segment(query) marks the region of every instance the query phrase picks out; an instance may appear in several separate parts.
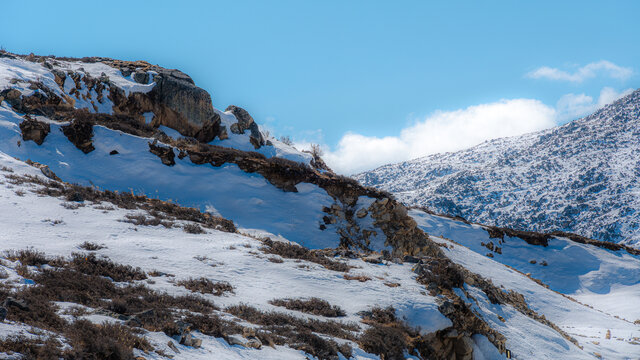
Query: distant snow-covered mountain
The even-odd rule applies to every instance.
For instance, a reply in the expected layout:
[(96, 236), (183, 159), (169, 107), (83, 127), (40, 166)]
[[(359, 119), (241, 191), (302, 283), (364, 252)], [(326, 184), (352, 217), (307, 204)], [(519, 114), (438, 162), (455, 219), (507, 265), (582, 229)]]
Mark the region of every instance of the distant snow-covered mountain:
[(401, 163), (386, 165), (355, 177), (364, 184), (391, 191), (405, 204), (426, 207), (436, 212), (460, 216), (476, 222), (537, 231), (565, 230), (601, 240), (623, 243), (637, 247), (640, 245), (640, 182), (640, 89), (600, 110), (591, 115), (559, 127), (520, 136), (490, 140), (467, 150), (433, 155)]

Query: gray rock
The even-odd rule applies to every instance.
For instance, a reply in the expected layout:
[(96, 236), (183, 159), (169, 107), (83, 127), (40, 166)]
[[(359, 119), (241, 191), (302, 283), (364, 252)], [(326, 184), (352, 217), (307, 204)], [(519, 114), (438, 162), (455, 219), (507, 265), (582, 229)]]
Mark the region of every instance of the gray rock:
[(48, 178), (52, 179), (53, 180), (60, 180), (60, 178), (50, 169), (48, 165), (43, 165), (45, 166), (40, 167), (41, 172)]
[(141, 84), (148, 84), (149, 82), (149, 74), (145, 71), (136, 71), (133, 76), (134, 81), (135, 81)]
[(240, 134), (245, 132), (245, 130), (250, 130), (250, 135), (253, 139), (254, 146), (258, 148), (261, 146), (265, 145), (265, 141), (264, 137), (260, 131), (258, 125), (251, 116), (246, 110), (240, 107), (234, 105), (230, 105), (224, 110), (231, 112), (235, 116), (237, 120), (237, 125), (232, 123), (230, 130), (234, 133)]
[(178, 116), (167, 116), (164, 125), (177, 130), (184, 135), (197, 137), (199, 141), (208, 142), (218, 135), (221, 120), (219, 115), (214, 111), (211, 98), (208, 92), (196, 86), (191, 78), (178, 70), (160, 69), (154, 78), (155, 86), (148, 94), (154, 102), (165, 105)]
[(227, 336), (227, 342), (231, 345), (237, 345), (245, 347), (250, 348), (260, 349), (262, 345), (261, 341), (255, 336), (250, 336), (246, 338), (239, 334), (233, 334)]
[(179, 354), (180, 352), (173, 342), (170, 339), (169, 342), (167, 344), (168, 347), (174, 351), (174, 352)]

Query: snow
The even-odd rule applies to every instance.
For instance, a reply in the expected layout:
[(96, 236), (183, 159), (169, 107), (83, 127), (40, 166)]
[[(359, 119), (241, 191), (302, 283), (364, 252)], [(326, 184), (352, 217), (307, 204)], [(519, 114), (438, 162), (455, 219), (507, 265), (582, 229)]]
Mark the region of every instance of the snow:
[[(335, 233), (319, 230), (323, 215), (322, 206), (331, 206), (334, 201), (323, 189), (308, 183), (299, 184), (297, 193), (285, 192), (275, 187), (260, 175), (245, 173), (234, 164), (226, 164), (218, 168), (208, 165), (198, 165), (191, 163), (188, 157), (181, 160), (176, 157), (176, 165), (172, 167), (164, 166), (158, 157), (149, 152), (148, 140), (95, 125), (93, 142), (95, 150), (88, 154), (83, 154), (61, 132), (60, 125), (52, 124), (50, 133), (41, 146), (29, 141), (17, 145), (21, 135), (18, 125), (23, 119), (5, 104), (0, 109), (0, 151), (24, 160), (28, 159), (48, 165), (58, 176), (67, 181), (88, 186), (93, 185), (105, 189), (147, 194), (151, 197), (178, 202), (183, 205), (205, 209), (212, 205), (222, 216), (232, 219), (241, 227), (262, 229), (312, 248), (336, 247), (340, 240)], [(108, 155), (112, 150), (118, 150), (118, 155)]]
[[(155, 270), (176, 275), (175, 280), (203, 276), (213, 280), (228, 281), (234, 286), (234, 293), (220, 297), (208, 296), (216, 305), (223, 307), (244, 302), (265, 310), (276, 310), (303, 317), (315, 317), (271, 305), (267, 302), (275, 298), (300, 297), (320, 297), (344, 309), (348, 315), (336, 321), (357, 322), (361, 319), (356, 313), (377, 306), (395, 306), (400, 317), (405, 316), (410, 323), (421, 327), (426, 333), (449, 327), (452, 323), (439, 312), (436, 299), (424, 294), (424, 287), (416, 282), (410, 264), (375, 265), (358, 259), (348, 260), (350, 265), (357, 266), (352, 272), (368, 276), (372, 279), (364, 283), (343, 279), (342, 273), (328, 270), (317, 264), (286, 259), (281, 263), (274, 263), (258, 250), (263, 244), (253, 238), (238, 234), (208, 230), (206, 234), (198, 235), (188, 234), (177, 228), (135, 226), (119, 221), (135, 211), (119, 209), (105, 211), (90, 204), (74, 209), (64, 208), (60, 199), (39, 196), (29, 191), (30, 185), (13, 185), (12, 189), (5, 183), (0, 190), (0, 251), (30, 247), (54, 256), (66, 256), (78, 251), (77, 246), (87, 239), (107, 247), (97, 252), (121, 263), (139, 266), (147, 271)], [(307, 358), (303, 353), (286, 348), (251, 350), (229, 345), (222, 340), (199, 334), (195, 335), (204, 340), (201, 350), (176, 345), (181, 351), (175, 358), (186, 359), (210, 358), (214, 354), (226, 359), (262, 358), (297, 359)], [(0, 165), (12, 168), (15, 174), (36, 175), (40, 172), (0, 152)], [(185, 288), (177, 287), (169, 277), (157, 277), (149, 287), (176, 295), (190, 293)], [(152, 332), (151, 337), (156, 347), (163, 349), (168, 341), (164, 334)], [(106, 316), (93, 314), (84, 317), (94, 322), (113, 321)], [(356, 359), (374, 358), (356, 350)], [(384, 282), (394, 282), (401, 285), (394, 288), (386, 286)], [(73, 305), (68, 303), (58, 303), (62, 310)], [(14, 192), (20, 188), (26, 191), (21, 197)], [(62, 220), (57, 225), (43, 219)]]
[(246, 129), (244, 134), (235, 134), (230, 131), (231, 125), (238, 122), (233, 113), (214, 110), (221, 116), (221, 126), (225, 127), (229, 138), (224, 140), (215, 139), (208, 144), (233, 148), (245, 151), (252, 151), (260, 153), (269, 158), (274, 157), (279, 157), (309, 165), (312, 159), (312, 154), (301, 152), (292, 146), (285, 144), (274, 138), (268, 138), (272, 145), (264, 145), (257, 149), (250, 143), (250, 131)]
[[(80, 74), (81, 78), (79, 82), (81, 88), (71, 96), (70, 92), (76, 87), (76, 83), (70, 77), (66, 78), (62, 88), (59, 87), (55, 81), (55, 77), (51, 71), (40, 63), (34, 63), (22, 59), (0, 58), (0, 90), (7, 88), (19, 89), (24, 96), (32, 95), (35, 91), (30, 89), (28, 81), (41, 82), (56, 94), (64, 99), (72, 99), (74, 108), (85, 109), (91, 112), (98, 113), (113, 114), (113, 103), (107, 96), (112, 85), (124, 90), (126, 96), (133, 92), (147, 93), (152, 90), (155, 85), (153, 78), (157, 73), (153, 71), (147, 71), (151, 77), (148, 84), (137, 83), (133, 78), (133, 73), (125, 78), (120, 70), (100, 62), (94, 63), (88, 63), (72, 61), (49, 60), (50, 64), (55, 61), (55, 68), (64, 71), (71, 70)], [(250, 131), (246, 130), (244, 134), (235, 134), (230, 131), (230, 126), (238, 121), (231, 112), (224, 112), (214, 109), (221, 117), (222, 126), (226, 128), (229, 138), (224, 140), (216, 139), (210, 144), (261, 153), (267, 157), (279, 157), (309, 165), (312, 159), (311, 155), (298, 150), (273, 138), (269, 138), (270, 144), (255, 150), (249, 139)], [(82, 77), (87, 75), (98, 78), (103, 74), (109, 77), (111, 85), (105, 85), (103, 92), (104, 96), (99, 100), (95, 90), (88, 91)], [(176, 138), (183, 137), (178, 131), (164, 126), (159, 127), (170, 136)], [(147, 124), (151, 123), (155, 115), (151, 112), (146, 112), (142, 114)], [(16, 84), (11, 84), (12, 79), (22, 80)]]
[(432, 155), (396, 164), (386, 165), (354, 177), (365, 185), (374, 186), (393, 192), (399, 200), (410, 205), (424, 206), (437, 213), (462, 216), (470, 221), (525, 230), (542, 231), (564, 230), (600, 240), (624, 243), (640, 247), (640, 179), (637, 153), (640, 149), (637, 130), (640, 125), (640, 89), (589, 116), (558, 127), (520, 136), (492, 140), (462, 151)]
[[(624, 297), (614, 293), (605, 293), (601, 295), (590, 293), (578, 299), (583, 304), (571, 299), (590, 288), (602, 291), (609, 288), (618, 289), (621, 283), (635, 282), (635, 287), (626, 286), (622, 289), (634, 289), (631, 295), (636, 294), (639, 278), (635, 275), (640, 265), (638, 258), (625, 253), (621, 254), (589, 245), (573, 243), (565, 239), (551, 239), (549, 247), (529, 245), (519, 238), (506, 238), (502, 246), (502, 254), (494, 253), (493, 259), (483, 255), (490, 251), (479, 243), (489, 241), (488, 233), (479, 226), (428, 214), (418, 210), (411, 210), (410, 214), (422, 229), (429, 233), (431, 238), (441, 243), (447, 243), (448, 247), (443, 249), (448, 257), (469, 270), (492, 280), (495, 285), (514, 290), (522, 294), (531, 308), (577, 339), (586, 352), (600, 354), (607, 359), (626, 359), (629, 355), (640, 352), (640, 346), (632, 343), (633, 337), (640, 337), (640, 328), (633, 324), (639, 310), (640, 297)], [(530, 327), (537, 325), (505, 308), (490, 303), (479, 290), (466, 287), (476, 301), (470, 301), (492, 326), (507, 337), (507, 348), (518, 354), (535, 354), (541, 358), (555, 359), (560, 353), (562, 358), (591, 358), (562, 339), (537, 332), (533, 335)], [(547, 259), (548, 266), (530, 264), (529, 259)], [(541, 286), (527, 276), (525, 272), (549, 285), (550, 289)], [(506, 324), (494, 319), (494, 315), (500, 315), (506, 319)], [(616, 335), (609, 340), (604, 337), (607, 330)], [(601, 305), (610, 300), (608, 308)], [(542, 349), (549, 352), (546, 356)]]
[(122, 89), (125, 91), (125, 95), (128, 97), (131, 92), (147, 93), (152, 90), (155, 85), (155, 81), (148, 84), (141, 84), (133, 80), (133, 74), (125, 78), (121, 72), (121, 71), (106, 64), (99, 62), (94, 63), (72, 62), (60, 61), (62, 68), (67, 68), (71, 70), (82, 72), (96, 78), (100, 77), (103, 73), (108, 76), (110, 81), (114, 83), (117, 87)]
[[(22, 60), (6, 58), (0, 58), (0, 91), (9, 88), (19, 89), (23, 95), (28, 96), (32, 94), (33, 90), (28, 89), (28, 81), (41, 82), (46, 86), (56, 92), (57, 96), (61, 94), (59, 87), (55, 82), (55, 78), (53, 74), (41, 64), (29, 62)], [(16, 79), (21, 80), (16, 84), (10, 84), (11, 79)]]
[[(184, 233), (180, 228), (140, 227), (119, 221), (136, 211), (118, 209), (106, 211), (88, 203), (76, 209), (64, 208), (61, 200), (32, 194), (30, 185), (11, 185), (0, 175), (0, 251), (32, 247), (51, 255), (70, 255), (86, 238), (107, 246), (98, 253), (124, 264), (175, 274), (177, 280), (200, 276), (232, 283), (236, 293), (210, 299), (220, 307), (242, 303), (306, 318), (315, 317), (268, 304), (274, 298), (317, 296), (343, 308), (348, 315), (337, 321), (360, 322), (357, 313), (378, 306), (395, 306), (398, 316), (427, 333), (451, 327), (451, 322), (438, 311), (439, 298), (428, 295), (423, 285), (417, 283), (410, 264), (371, 264), (358, 259), (343, 260), (356, 267), (350, 273), (370, 277), (367, 282), (349, 281), (340, 274), (313, 263), (288, 259), (274, 264), (259, 249), (263, 244), (254, 238), (268, 236), (277, 241), (292, 241), (310, 248), (336, 247), (340, 242), (334, 228), (345, 224), (329, 225), (324, 232), (319, 229), (324, 214), (321, 207), (334, 205), (334, 199), (318, 186), (306, 183), (297, 184), (298, 193), (280, 191), (259, 174), (247, 174), (232, 163), (219, 167), (192, 164), (187, 156), (169, 168), (148, 150), (149, 139), (94, 126), (94, 151), (84, 155), (61, 133), (62, 124), (40, 116), (36, 118), (51, 124), (51, 132), (41, 146), (22, 140), (18, 124), (24, 119), (5, 102), (0, 104), (0, 166), (10, 167), (18, 174), (42, 175), (39, 170), (13, 158), (44, 163), (65, 181), (112, 190), (133, 192), (198, 208), (233, 220), (240, 232), (232, 234), (211, 230), (199, 235)], [(480, 290), (471, 286), (455, 290), (489, 324), (507, 337), (507, 347), (516, 359), (593, 359), (597, 352), (607, 359), (628, 359), (639, 353), (640, 328), (632, 322), (640, 317), (640, 258), (623, 252), (615, 252), (558, 238), (551, 239), (548, 247), (532, 246), (518, 238), (507, 237), (501, 245), (481, 227), (413, 210), (409, 213), (434, 241), (448, 245), (442, 251), (455, 262), (492, 280), (495, 285), (522, 293), (531, 308), (577, 339), (583, 350), (570, 343), (556, 331), (506, 305), (492, 304)], [(176, 344), (181, 354), (175, 354), (166, 346), (170, 339), (162, 333), (148, 333), (155, 347), (182, 359), (208, 359), (214, 357), (228, 359), (305, 359), (309, 355), (286, 347), (248, 349), (227, 344), (224, 340), (196, 333), (204, 342), (200, 350)], [(41, 81), (58, 95), (67, 95), (75, 85), (72, 81), (59, 89), (50, 71), (40, 64), (0, 57), (0, 90), (11, 86), (26, 95), (33, 93), (26, 81)], [(255, 150), (249, 141), (249, 132), (234, 135), (229, 129), (237, 120), (233, 114), (217, 110), (230, 138), (211, 143), (309, 164), (312, 156), (269, 137), (272, 144)], [(59, 61), (61, 69), (71, 69), (96, 78), (104, 73), (127, 93), (151, 91), (155, 83), (139, 84), (107, 64)], [(632, 141), (625, 135), (618, 139), (619, 150), (610, 166), (620, 181), (638, 178), (628, 172)], [(480, 147), (490, 153), (499, 150), (510, 154), (535, 145), (542, 135), (536, 133), (513, 140), (496, 140)], [(523, 188), (513, 192), (487, 185), (492, 194), (479, 205), (494, 204), (516, 214), (519, 207), (510, 202), (525, 192)], [(101, 104), (80, 80), (82, 86), (73, 106), (110, 114), (113, 105), (105, 96)], [(425, 178), (399, 177), (390, 172), (378, 172), (379, 177), (394, 181), (404, 201), (420, 194), (400, 187), (425, 185)], [(484, 336), (473, 335), (474, 359), (504, 359)], [(443, 155), (444, 161), (475, 169), (483, 166), (483, 152)], [(166, 276), (145, 285), (175, 295), (190, 293)], [(466, 173), (457, 197), (473, 199), (474, 189), (465, 186), (483, 181), (479, 173)], [(30, 287), (5, 259), (1, 267), (12, 283)], [(633, 205), (633, 182), (617, 182), (628, 187), (614, 200)], [(619, 108), (610, 108), (600, 118), (636, 111), (633, 103), (618, 104)], [(20, 324), (2, 323), (0, 329), (2, 336), (26, 330)], [(389, 249), (380, 230), (370, 245), (375, 250)], [(94, 313), (81, 316), (93, 322), (115, 321), (104, 314)], [(486, 257), (489, 250), (480, 244), (491, 242), (501, 247), (502, 254)], [(374, 199), (360, 196), (353, 212), (369, 207)], [(376, 229), (369, 214), (357, 222), (361, 229)], [(436, 177), (456, 173), (456, 168), (443, 166), (433, 171)], [(509, 181), (530, 171), (519, 168), (515, 175), (507, 173), (499, 179)], [(378, 358), (355, 347), (354, 359)], [(400, 166), (408, 172), (423, 169), (419, 162)], [(542, 163), (544, 169), (559, 173), (559, 164)], [(180, 137), (178, 131), (162, 126), (158, 127), (172, 137)], [(551, 189), (546, 178), (527, 179)], [(596, 119), (586, 119), (585, 126), (596, 132)], [(550, 199), (536, 195), (535, 202), (546, 204)], [(441, 195), (454, 191), (446, 186), (438, 188)], [(606, 205), (602, 199), (592, 202), (604, 210)], [(154, 113), (144, 113), (145, 122), (151, 122)], [(75, 304), (59, 303), (62, 312)], [(605, 222), (621, 214), (608, 212)], [(567, 147), (574, 153), (585, 147)], [(399, 287), (389, 287), (384, 283), (397, 283)], [(565, 127), (569, 135), (575, 125)], [(22, 81), (11, 85), (13, 77)], [(532, 279), (540, 279), (548, 289)]]
[[(469, 225), (462, 222), (428, 214), (418, 210), (411, 210), (410, 214), (418, 223), (422, 229), (431, 235), (451, 239), (481, 255), (492, 252), (480, 244), (492, 242), (501, 248), (502, 254), (492, 253), (496, 261), (509, 266), (544, 282), (553, 290), (560, 292), (608, 313), (619, 316), (632, 322), (640, 318), (640, 309), (637, 305), (640, 301), (640, 256), (632, 255), (624, 251), (613, 251), (589, 245), (577, 243), (564, 238), (551, 238), (547, 247), (529, 245), (523, 239), (505, 236), (503, 244), (498, 244), (497, 239), (490, 239), (486, 230), (478, 225)], [(548, 266), (540, 265), (545, 260)], [(531, 264), (530, 260), (536, 260), (536, 264)]]

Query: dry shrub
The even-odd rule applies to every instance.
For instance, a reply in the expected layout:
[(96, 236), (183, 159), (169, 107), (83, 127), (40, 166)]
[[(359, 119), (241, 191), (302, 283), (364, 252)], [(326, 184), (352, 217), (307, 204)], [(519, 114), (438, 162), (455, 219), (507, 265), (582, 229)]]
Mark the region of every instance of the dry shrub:
[(163, 217), (199, 223), (204, 227), (232, 233), (237, 231), (232, 221), (203, 212), (195, 208), (190, 208), (157, 199), (152, 199), (142, 195), (136, 195), (131, 193), (106, 190), (102, 191), (91, 187), (85, 187), (74, 184), (68, 184), (42, 178), (37, 176), (9, 174), (5, 176), (14, 184), (31, 183), (43, 186), (35, 192), (41, 195), (63, 198), (72, 202), (73, 208), (80, 206), (79, 202), (92, 202), (98, 204), (104, 202), (109, 202), (118, 207), (125, 209), (141, 209), (149, 212), (164, 213)]
[(88, 251), (95, 251), (100, 250), (105, 248), (105, 246), (98, 244), (93, 242), (85, 241), (78, 246), (79, 248)]
[(145, 351), (153, 350), (147, 340), (133, 333), (130, 328), (117, 324), (105, 323), (101, 325), (96, 325), (86, 320), (78, 320), (69, 326), (65, 333), (66, 337), (71, 345), (71, 349), (67, 351), (66, 357), (74, 359), (133, 359), (132, 349), (135, 348)]
[(271, 256), (267, 258), (270, 262), (275, 263), (283, 263), (284, 261), (283, 262), (282, 258), (275, 256)]
[(403, 360), (405, 349), (410, 350), (414, 348), (413, 340), (419, 339), (419, 331), (410, 327), (403, 321), (396, 319), (395, 310), (392, 306), (385, 308), (375, 307), (369, 311), (363, 313), (363, 321), (371, 326), (359, 337), (358, 342), (362, 349), (368, 352), (380, 355), (381, 359)]
[(346, 312), (339, 307), (331, 304), (325, 300), (315, 297), (308, 299), (275, 299), (268, 302), (273, 305), (284, 307), (288, 309), (321, 316), (330, 317), (341, 317), (346, 315)]
[(407, 338), (403, 329), (395, 326), (387, 325), (374, 324), (364, 332), (358, 341), (363, 350), (367, 352), (380, 355), (381, 359), (398, 360), (405, 360), (404, 352), (408, 344)]
[(331, 321), (324, 322), (315, 320), (307, 320), (276, 312), (263, 312), (249, 305), (241, 304), (226, 309), (226, 311), (254, 324), (262, 325), (261, 331), (256, 332), (256, 336), (265, 344), (287, 345), (295, 349), (301, 350), (320, 359), (336, 359), (341, 349), (347, 353), (347, 348), (340, 347), (334, 340), (327, 340), (314, 333), (319, 333), (346, 339), (354, 340), (354, 336), (350, 332), (359, 330), (357, 325), (343, 324)]
[(21, 250), (15, 251), (12, 250), (6, 251), (4, 255), (8, 259), (12, 261), (20, 261), (21, 264), (25, 266), (39, 266), (59, 261), (59, 259), (55, 259), (47, 257), (45, 253), (36, 250), (28, 249)]
[(319, 264), (330, 270), (342, 272), (347, 272), (351, 268), (347, 264), (338, 261), (332, 260), (323, 255), (298, 245), (294, 244), (271, 240), (268, 238), (263, 240), (265, 246), (260, 249), (265, 253), (278, 255), (284, 258), (303, 260)]
[(5, 353), (18, 353), (22, 355), (22, 358), (27, 359), (58, 360), (62, 357), (61, 345), (59, 341), (51, 337), (47, 338), (39, 338), (27, 337), (20, 335), (22, 336), (11, 336), (0, 340), (0, 352)]
[(205, 294), (212, 294), (216, 296), (220, 296), (227, 292), (233, 293), (233, 286), (227, 282), (222, 281), (214, 282), (206, 278), (203, 277), (199, 278), (190, 278), (186, 280), (177, 281), (177, 285), (182, 286), (191, 291), (198, 292)]
[(203, 315), (197, 314), (198, 315), (190, 314), (185, 317), (181, 320), (189, 324), (192, 330), (197, 330), (204, 334), (216, 337), (223, 337), (229, 334), (242, 332), (243, 328), (236, 323), (222, 319), (214, 314)]
[(187, 233), (192, 234), (202, 234), (206, 233), (202, 227), (196, 223), (191, 223), (193, 224), (186, 224), (183, 226), (183, 230)]
[(352, 332), (360, 330), (358, 326), (352, 323), (344, 323), (333, 321), (322, 321), (314, 319), (305, 319), (282, 313), (276, 312), (265, 312), (246, 304), (241, 304), (228, 307), (226, 311), (240, 318), (252, 323), (282, 330), (282, 328), (293, 327), (299, 332), (307, 330), (313, 332), (320, 333), (344, 339), (354, 339)]
[(99, 258), (98, 259), (94, 253), (85, 254), (73, 253), (70, 263), (70, 267), (79, 272), (89, 275), (96, 275), (108, 277), (117, 282), (140, 280), (144, 280), (148, 278), (145, 273), (139, 268), (135, 268), (129, 265), (125, 265), (117, 264), (107, 259)]

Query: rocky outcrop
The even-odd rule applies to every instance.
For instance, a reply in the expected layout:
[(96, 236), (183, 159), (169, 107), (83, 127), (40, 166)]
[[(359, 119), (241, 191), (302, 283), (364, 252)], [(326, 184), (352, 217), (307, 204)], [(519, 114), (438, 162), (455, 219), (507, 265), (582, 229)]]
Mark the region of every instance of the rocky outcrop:
[[(361, 208), (356, 211), (353, 205), (336, 203), (329, 207), (324, 207), (322, 211), (326, 213), (320, 228), (324, 230), (329, 226), (335, 224), (336, 230), (341, 239), (341, 246), (348, 248), (357, 248), (367, 251), (371, 251), (371, 241), (379, 235), (383, 235), (386, 240), (384, 246), (391, 246), (393, 250), (389, 257), (401, 258), (418, 254), (433, 256), (442, 256), (442, 252), (437, 245), (428, 240), (426, 234), (418, 228), (414, 220), (408, 216), (407, 209), (401, 204), (391, 199), (385, 197), (375, 201), (367, 208)], [(363, 225), (361, 219), (370, 216), (373, 221), (373, 227)]]
[(19, 126), (22, 133), (22, 137), (24, 141), (34, 141), (36, 144), (41, 145), (46, 137), (50, 132), (50, 125), (47, 123), (41, 122), (30, 118), (26, 118)]
[(154, 143), (149, 143), (149, 151), (159, 157), (164, 165), (171, 166), (175, 165), (175, 154), (173, 148), (164, 146), (158, 146), (156, 141), (152, 142)]
[(230, 132), (238, 134), (243, 134), (246, 130), (250, 130), (250, 140), (253, 146), (257, 149), (266, 144), (264, 137), (260, 131), (257, 124), (247, 111), (240, 107), (234, 105), (230, 105), (224, 111), (231, 112), (238, 121), (230, 126)]
[(93, 145), (92, 139), (93, 135), (93, 126), (91, 122), (86, 121), (78, 119), (75, 119), (68, 125), (62, 127), (63, 134), (79, 149), (86, 154), (96, 149)]
[[(158, 68), (153, 80), (156, 84), (152, 91), (146, 94), (154, 105), (152, 110), (157, 118), (157, 123), (174, 129), (186, 136), (194, 137), (203, 142), (212, 141), (220, 132), (220, 116), (214, 111), (211, 98), (208, 92), (196, 86), (191, 78), (178, 70), (173, 70)], [(136, 97), (143, 97), (141, 93)]]

